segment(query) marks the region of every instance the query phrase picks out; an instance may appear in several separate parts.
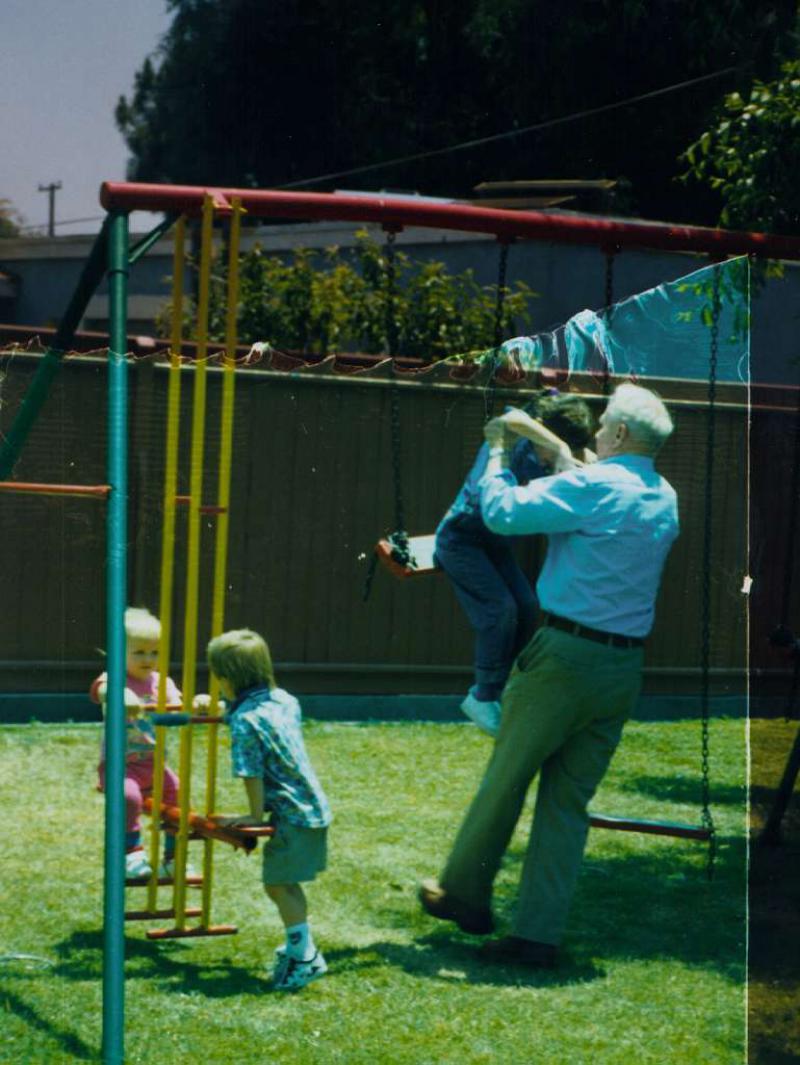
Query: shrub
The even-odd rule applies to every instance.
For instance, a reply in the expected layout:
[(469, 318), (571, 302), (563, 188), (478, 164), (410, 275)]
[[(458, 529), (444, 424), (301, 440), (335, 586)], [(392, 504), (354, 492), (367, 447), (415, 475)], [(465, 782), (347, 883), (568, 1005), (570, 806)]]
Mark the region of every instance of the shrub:
[[(393, 326), (397, 354), (435, 360), (453, 354), (488, 348), (494, 343), (497, 285), (479, 285), (472, 270), (452, 275), (440, 261), (413, 262), (405, 252), (395, 251), (393, 313), (390, 321), (388, 287), (389, 265), (385, 249), (362, 229), (356, 233), (356, 247), (348, 254), (335, 245), (319, 252), (298, 247), (288, 260), (266, 254), (258, 244), (241, 256), (239, 303), (237, 313), (239, 343), (266, 341), (276, 348), (323, 355), (344, 350), (376, 354), (390, 351), (389, 332)], [(213, 257), (208, 334), (213, 341), (224, 340), (226, 307), (227, 261), (224, 249), (218, 248)], [(504, 290), (503, 337), (522, 331), (531, 321), (530, 304), (537, 294), (521, 280)], [(186, 300), (184, 328), (187, 336), (192, 332), (196, 309), (192, 300)], [(159, 327), (166, 335), (171, 327), (171, 305), (158, 318)], [(196, 272), (198, 263), (192, 259), (191, 267)]]

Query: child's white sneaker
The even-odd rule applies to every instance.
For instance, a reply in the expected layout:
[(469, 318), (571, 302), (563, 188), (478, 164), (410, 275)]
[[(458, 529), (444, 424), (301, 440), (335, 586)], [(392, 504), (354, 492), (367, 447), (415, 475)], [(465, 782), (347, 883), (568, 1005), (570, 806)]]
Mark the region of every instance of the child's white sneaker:
[(288, 991), (298, 990), (325, 975), (328, 968), (322, 953), (318, 949), (313, 957), (305, 962), (286, 953), (285, 948), (279, 948), (276, 952), (276, 960), (273, 972), (273, 986), (275, 990)]
[(470, 690), (461, 704), (460, 710), (484, 732), (493, 737), (498, 734), (501, 712), (501, 704), (497, 701), (486, 701), (478, 700)]
[(126, 853), (125, 860), (125, 872), (126, 878), (134, 879), (149, 878), (152, 874), (152, 868), (148, 861), (144, 850), (140, 849)]

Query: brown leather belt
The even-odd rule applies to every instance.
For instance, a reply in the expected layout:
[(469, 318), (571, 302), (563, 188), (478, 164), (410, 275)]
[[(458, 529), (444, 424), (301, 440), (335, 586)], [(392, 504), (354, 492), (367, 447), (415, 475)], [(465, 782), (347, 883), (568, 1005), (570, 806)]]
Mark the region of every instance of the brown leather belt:
[(541, 616), (541, 625), (565, 631), (573, 635), (618, 648), (629, 649), (643, 647), (644, 641), (640, 638), (611, 633), (589, 627), (559, 616), (544, 612)]

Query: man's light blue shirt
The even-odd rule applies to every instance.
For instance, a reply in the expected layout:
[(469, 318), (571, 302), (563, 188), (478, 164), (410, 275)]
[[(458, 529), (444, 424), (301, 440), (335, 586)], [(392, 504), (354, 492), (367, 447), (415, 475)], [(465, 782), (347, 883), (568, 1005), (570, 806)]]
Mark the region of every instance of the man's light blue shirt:
[(677, 496), (670, 484), (655, 471), (652, 458), (627, 453), (519, 486), (510, 470), (485, 475), (480, 482), (482, 516), (487, 528), (496, 533), (513, 536), (540, 533), (548, 535), (548, 551), (535, 589), (543, 610), (610, 633), (644, 638), (652, 628), (657, 592), (666, 556), (679, 531)]

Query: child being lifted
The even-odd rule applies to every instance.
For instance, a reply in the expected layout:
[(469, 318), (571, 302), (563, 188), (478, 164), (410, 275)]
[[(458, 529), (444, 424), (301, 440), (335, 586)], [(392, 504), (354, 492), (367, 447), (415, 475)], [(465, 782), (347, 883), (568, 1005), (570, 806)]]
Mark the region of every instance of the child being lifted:
[(296, 699), (276, 685), (270, 652), (263, 638), (249, 629), (228, 631), (212, 639), (208, 646), (208, 664), (219, 681), (221, 694), (227, 705), (226, 720), (230, 727), (233, 774), (242, 779), (250, 814), (215, 818), (220, 825), (260, 825), (267, 810), (276, 833), (263, 847), (263, 882), (267, 896), (275, 903), (286, 930), (286, 944), (277, 949), (272, 982), (276, 990), (297, 990), (324, 975), (328, 968), (312, 937), (308, 921), (307, 901), (301, 883), (313, 880), (326, 866), (327, 828), (331, 820), (329, 804), (308, 757), (302, 737), (300, 708)]
[[(436, 530), (435, 559), (451, 581), (458, 600), (474, 632), (474, 683), (461, 705), (462, 712), (490, 735), (496, 735), (499, 726), (500, 696), (516, 656), (532, 637), (536, 622), (537, 603), (531, 584), (515, 559), (510, 538), (497, 535), (486, 529), (481, 516), (478, 486), (488, 461), (488, 445), (483, 443), (457, 497)], [(535, 397), (523, 410), (508, 408), (502, 419), (508, 429), (505, 446), (510, 455), (509, 467), (521, 485), (594, 457), (585, 451), (593, 435), (593, 420), (588, 406), (580, 397), (551, 390)]]

